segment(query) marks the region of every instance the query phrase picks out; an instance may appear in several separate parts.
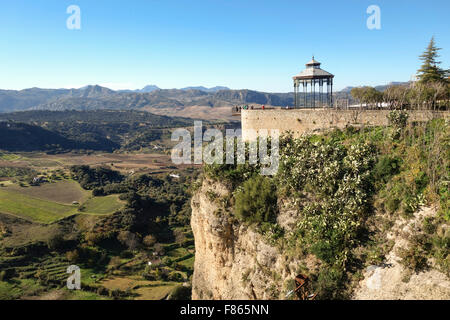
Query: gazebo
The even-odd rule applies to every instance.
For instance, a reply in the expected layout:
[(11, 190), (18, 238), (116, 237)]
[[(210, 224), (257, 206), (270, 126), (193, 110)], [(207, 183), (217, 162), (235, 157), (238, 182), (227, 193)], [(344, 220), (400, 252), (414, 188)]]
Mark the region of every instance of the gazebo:
[[(293, 77), (294, 83), (295, 104), (295, 108), (314, 108), (319, 107), (332, 106), (333, 102), (332, 93), (333, 95), (333, 81), (334, 75), (320, 68), (321, 63), (315, 60), (313, 56), (311, 61), (306, 64), (306, 68), (297, 75)], [(326, 97), (323, 92), (323, 87), (325, 83), (327, 87)], [(319, 85), (319, 90), (318, 95), (316, 95), (316, 85)], [(302, 85), (303, 97), (300, 96), (300, 87)], [(310, 93), (308, 93), (308, 85)]]

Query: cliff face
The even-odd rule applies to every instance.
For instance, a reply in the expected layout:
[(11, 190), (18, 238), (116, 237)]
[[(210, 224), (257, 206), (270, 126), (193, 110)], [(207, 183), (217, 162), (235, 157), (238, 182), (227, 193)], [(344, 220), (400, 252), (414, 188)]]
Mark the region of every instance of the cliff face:
[(192, 200), (192, 213), (191, 224), (195, 239), (196, 248), (192, 295), (193, 299), (283, 299), (288, 291), (288, 286), (292, 283), (299, 265), (298, 261), (291, 261), (275, 247), (270, 245), (263, 235), (256, 232), (249, 227), (235, 221), (222, 204), (222, 199), (230, 195), (230, 191), (222, 185), (205, 179), (200, 190), (195, 194)]
[[(422, 207), (411, 219), (399, 218), (395, 221), (394, 225), (387, 235), (387, 239), (391, 240), (394, 244), (390, 252), (387, 254), (385, 264), (377, 266), (373, 265), (366, 268), (364, 272), (364, 278), (354, 292), (353, 299), (360, 300), (401, 300), (405, 299), (414, 300), (446, 300), (450, 299), (450, 278), (443, 273), (433, 268), (434, 260), (430, 261), (431, 268), (418, 273), (408, 272), (400, 262), (399, 254), (401, 249), (407, 248), (411, 245), (408, 239), (422, 228), (424, 218), (436, 217), (436, 209), (429, 207)], [(450, 229), (449, 225), (443, 225), (441, 229), (436, 231), (439, 233), (449, 233)]]
[[(232, 191), (227, 189), (223, 184), (204, 179), (201, 187), (192, 198), (192, 213), (191, 224), (195, 239), (196, 248), (192, 295), (192, 299), (285, 299), (288, 292), (292, 289), (294, 277), (303, 270), (315, 271), (321, 263), (311, 254), (300, 260), (288, 257), (282, 248), (272, 245), (266, 238), (251, 227), (237, 221), (224, 203), (226, 198), (230, 197)], [(434, 216), (437, 212), (430, 208), (424, 208), (415, 214), (415, 218), (410, 220), (400, 218), (396, 220), (394, 226), (387, 237), (396, 244), (386, 258), (386, 263), (379, 266), (369, 266), (364, 272), (364, 277), (354, 290), (352, 299), (450, 299), (450, 281), (448, 277), (434, 269), (412, 274), (407, 272), (399, 263), (396, 254), (399, 246), (408, 246), (408, 233), (415, 233), (414, 225), (420, 225), (425, 216)], [(280, 211), (276, 222), (288, 232), (293, 228), (298, 220), (296, 210), (289, 209), (289, 204), (279, 203)], [(411, 279), (404, 279), (409, 274)]]

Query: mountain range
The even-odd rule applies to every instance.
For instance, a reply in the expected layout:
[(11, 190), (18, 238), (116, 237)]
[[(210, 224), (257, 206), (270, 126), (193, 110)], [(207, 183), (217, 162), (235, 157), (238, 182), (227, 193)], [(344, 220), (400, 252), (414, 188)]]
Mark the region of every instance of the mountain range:
[[(33, 88), (21, 90), (0, 90), (0, 112), (9, 112), (29, 110), (52, 110), (56, 111), (67, 110), (99, 110), (103, 109), (122, 110), (138, 109), (162, 115), (209, 118), (226, 118), (230, 116), (229, 107), (236, 105), (249, 104), (273, 106), (292, 106), (294, 102), (294, 93), (268, 93), (245, 89), (239, 90), (232, 90), (226, 87), (220, 87), (206, 88), (201, 86), (197, 87), (189, 87), (178, 89), (161, 89), (153, 84), (136, 91), (127, 90), (117, 91), (97, 85), (90, 85), (79, 89), (47, 89)], [(335, 94), (335, 98), (352, 99), (349, 93), (353, 87), (349, 87)], [(376, 87), (380, 90), (384, 90), (388, 85)]]
[(180, 89), (157, 89), (153, 86), (147, 86), (138, 92), (128, 91), (116, 91), (96, 85), (91, 85), (78, 89), (47, 89), (31, 88), (18, 91), (14, 90), (0, 90), (0, 112), (7, 112), (27, 110), (85, 110), (108, 109), (127, 109), (162, 108), (170, 107), (175, 108), (194, 106), (205, 106), (209, 107), (230, 106), (236, 104), (249, 103), (273, 105), (279, 106), (293, 104), (293, 93), (286, 93), (276, 94), (259, 92), (250, 90), (233, 90), (223, 87), (208, 88), (198, 87), (192, 87)]
[[(206, 92), (216, 92), (222, 90), (231, 90), (227, 87), (221, 86), (216, 86), (211, 88), (207, 88), (203, 86), (194, 86), (190, 87), (187, 87), (179, 89), (184, 91), (191, 90), (198, 90)], [(145, 88), (134, 90), (119, 90), (119, 92), (130, 92), (147, 93), (152, 92), (158, 90), (162, 90), (162, 89), (155, 85), (148, 85), (144, 87)]]
[[(387, 89), (387, 88), (391, 86), (402, 85), (406, 85), (410, 83), (411, 82), (390, 82), (389, 84), (385, 85), (379, 85), (374, 87), (375, 89), (379, 91), (383, 91)], [(357, 87), (349, 86), (347, 87), (346, 87), (340, 91), (341, 93), (345, 92), (346, 93), (350, 93), (353, 88), (355, 88)]]

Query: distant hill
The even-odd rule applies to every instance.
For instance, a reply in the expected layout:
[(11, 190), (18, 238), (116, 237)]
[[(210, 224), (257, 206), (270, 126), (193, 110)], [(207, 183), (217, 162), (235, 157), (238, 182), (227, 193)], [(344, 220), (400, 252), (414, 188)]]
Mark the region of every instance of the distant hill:
[(188, 87), (180, 89), (182, 90), (197, 90), (204, 91), (210, 93), (214, 93), (218, 91), (225, 90), (231, 90), (227, 87), (221, 86), (211, 87), (213, 88), (207, 88), (202, 86), (198, 86), (196, 87)]
[(158, 86), (154, 85), (148, 85), (144, 87), (144, 88), (136, 90), (133, 92), (137, 92), (146, 93), (151, 92), (156, 90), (160, 90), (160, 88)]
[(121, 148), (129, 151), (138, 150), (142, 147), (148, 147), (149, 143), (160, 138), (170, 128), (192, 126), (192, 119), (162, 116), (143, 111), (132, 110), (124, 111), (103, 110), (83, 111), (72, 110), (64, 111), (35, 110), (0, 114), (0, 149), (11, 151), (42, 151), (93, 150), (111, 151)]
[(20, 122), (43, 125), (54, 122), (58, 123), (63, 122), (74, 122), (78, 123), (87, 122), (98, 125), (102, 123), (126, 123), (145, 124), (146, 127), (159, 128), (187, 126), (192, 125), (192, 120), (183, 118), (156, 115), (148, 112), (135, 110), (120, 111), (106, 110), (80, 111), (73, 110), (61, 111), (37, 110), (35, 111), (25, 111), (10, 113), (4, 113), (0, 114), (0, 121), (9, 122)]
[(408, 85), (412, 82), (392, 82), (386, 85), (383, 85), (375, 86), (375, 89), (379, 91), (385, 91), (388, 87), (396, 85), (400, 85), (405, 86), (403, 85)]
[[(0, 112), (8, 112), (28, 110), (100, 110), (104, 109), (117, 110), (144, 109), (156, 113), (161, 109), (161, 114), (171, 114), (170, 110), (177, 110), (176, 115), (195, 117), (196, 108), (223, 108), (241, 104), (255, 104), (277, 106), (291, 106), (295, 103), (293, 93), (267, 93), (244, 89), (240, 90), (232, 90), (225, 87), (215, 87), (211, 88), (199, 87), (188, 87), (181, 89), (160, 89), (153, 84), (136, 91), (116, 91), (96, 85), (92, 85), (79, 89), (44, 89), (34, 88), (17, 91), (11, 90), (0, 90)], [(341, 91), (334, 93), (336, 98), (351, 99), (349, 93), (353, 87), (348, 87)], [(389, 85), (406, 83), (397, 82), (387, 85), (375, 87), (379, 90), (385, 90)], [(187, 110), (184, 114), (183, 110)]]
[(99, 86), (100, 85), (90, 85), (79, 89), (70, 89), (68, 93), (68, 95), (72, 96), (73, 97), (85, 97), (83, 98), (92, 97), (100, 97), (108, 95), (113, 94), (116, 92), (108, 88)]
[(48, 151), (81, 149), (98, 150), (111, 151), (115, 148), (119, 148), (119, 145), (106, 139), (85, 141), (68, 139), (61, 134), (36, 125), (23, 123), (7, 122), (0, 122), (0, 149), (11, 151)]
[[(410, 83), (411, 82), (390, 82), (389, 84), (385, 85), (380, 85), (373, 87), (379, 91), (383, 91), (387, 89), (389, 87), (395, 85), (406, 85)], [(347, 87), (346, 87), (339, 92), (344, 93), (350, 93), (353, 88), (355, 88), (356, 87), (349, 86)]]
[(140, 109), (147, 107), (156, 108), (181, 108), (193, 106), (208, 106), (212, 107), (225, 106), (230, 106), (235, 104), (256, 103), (279, 106), (291, 105), (293, 101), (293, 93), (272, 94), (248, 90), (231, 90), (220, 87), (211, 88), (206, 90), (201, 87), (178, 89), (162, 89), (149, 92), (133, 92), (115, 91), (99, 86), (89, 86), (81, 89), (40, 89), (36, 88), (18, 91), (6, 90), (0, 90), (0, 112), (9, 112), (27, 110), (52, 110), (56, 111), (67, 110), (86, 110), (115, 109), (119, 110)]
[[(183, 91), (191, 90), (195, 90), (207, 92), (211, 93), (212, 92), (216, 92), (222, 90), (231, 90), (227, 87), (221, 86), (211, 87), (213, 88), (207, 88), (203, 86), (190, 86), (192, 87), (187, 87), (179, 89), (180, 90), (185, 90)], [(143, 93), (147, 93), (159, 90), (163, 90), (162, 89), (155, 85), (148, 85), (144, 87), (145, 88), (134, 90), (119, 90), (119, 92), (132, 92)]]
[(31, 88), (18, 91), (14, 90), (0, 90), (0, 112), (7, 112), (21, 110), (26, 110), (37, 106), (67, 94), (71, 90), (63, 89), (47, 89)]

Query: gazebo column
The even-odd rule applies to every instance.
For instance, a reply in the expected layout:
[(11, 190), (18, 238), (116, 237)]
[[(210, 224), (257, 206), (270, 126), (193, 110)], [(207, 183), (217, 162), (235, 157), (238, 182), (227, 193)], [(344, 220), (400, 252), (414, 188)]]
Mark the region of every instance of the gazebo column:
[(307, 99), (305, 107), (308, 108), (310, 104), (311, 97), (312, 83), (311, 85), (310, 80), (307, 80), (307, 89), (309, 85), (309, 94), (307, 91)]
[(298, 94), (298, 81), (294, 81), (294, 107), (297, 108)]
[(316, 106), (316, 94), (315, 90), (316, 86), (316, 79), (313, 79), (314, 86), (313, 87), (313, 108), (317, 107)]
[(306, 108), (307, 107), (308, 99), (308, 82), (305, 80), (304, 99), (304, 103), (303, 108)]
[(333, 79), (330, 79), (331, 83), (331, 102), (330, 107), (333, 107)]
[(327, 105), (329, 106), (331, 105), (330, 94), (330, 82), (328, 78), (327, 81)]
[[(304, 98), (303, 96), (300, 100), (300, 93), (298, 97), (299, 99), (298, 106), (300, 109), (302, 104), (303, 106), (303, 102)], [(305, 90), (305, 84), (302, 80), (300, 83), (302, 84), (302, 92), (306, 91)]]
[(322, 109), (323, 105), (323, 81), (321, 78), (319, 81), (319, 96), (320, 106)]
[(307, 107), (306, 106), (306, 95), (308, 92), (308, 84), (304, 79), (303, 81), (303, 108)]
[(307, 97), (308, 89), (308, 85), (307, 81), (304, 80), (304, 102), (302, 107), (305, 108), (307, 104)]

